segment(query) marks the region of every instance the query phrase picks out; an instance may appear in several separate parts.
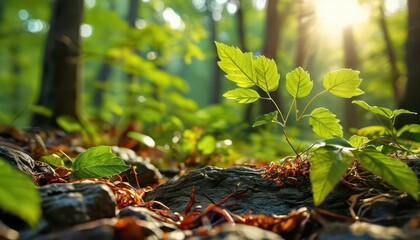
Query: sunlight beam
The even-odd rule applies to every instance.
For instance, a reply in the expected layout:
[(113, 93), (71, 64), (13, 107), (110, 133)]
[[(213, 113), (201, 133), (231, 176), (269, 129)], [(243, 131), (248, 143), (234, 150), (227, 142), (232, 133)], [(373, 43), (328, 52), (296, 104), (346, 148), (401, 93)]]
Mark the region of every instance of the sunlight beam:
[(316, 12), (320, 27), (325, 31), (331, 33), (341, 33), (344, 28), (350, 25), (354, 25), (359, 24), (365, 22), (368, 18), (370, 14), (370, 6), (367, 4), (359, 4), (357, 0), (316, 0), (315, 2)]

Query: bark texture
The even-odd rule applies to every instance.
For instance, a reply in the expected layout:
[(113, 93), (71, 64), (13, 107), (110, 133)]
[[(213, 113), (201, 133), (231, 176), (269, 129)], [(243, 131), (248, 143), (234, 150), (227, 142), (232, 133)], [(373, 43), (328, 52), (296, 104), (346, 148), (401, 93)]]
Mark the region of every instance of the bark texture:
[[(344, 49), (345, 67), (350, 68), (354, 70), (358, 69), (359, 64), (356, 47), (356, 43), (354, 37), (353, 30), (351, 26), (347, 26), (343, 31), (343, 43)], [(345, 117), (343, 122), (343, 126), (346, 131), (351, 127), (355, 127), (357, 128), (361, 127), (361, 118), (360, 113), (357, 108), (357, 106), (351, 103), (352, 99), (346, 99), (344, 104), (345, 106)]]
[(53, 8), (50, 23), (50, 29), (48, 33), (44, 54), (44, 58), (42, 76), (42, 85), (37, 105), (46, 107), (52, 111), (51, 117), (39, 114), (34, 115), (32, 121), (32, 126), (47, 127), (57, 127), (56, 121), (57, 117), (65, 115), (78, 119), (79, 115), (79, 107), (81, 87), (80, 84), (80, 58), (80, 28), (83, 12), (83, 0), (57, 0), (53, 2)]
[(420, 56), (419, 52), (420, 40), (420, 1), (416, 0), (408, 0), (408, 35), (406, 43), (406, 54), (407, 76), (407, 82), (406, 86), (405, 93), (398, 107), (419, 113), (416, 115), (403, 115), (399, 117), (399, 121), (397, 126), (401, 127), (405, 124), (412, 124), (410, 123), (420, 124), (420, 103), (419, 99), (420, 83)]

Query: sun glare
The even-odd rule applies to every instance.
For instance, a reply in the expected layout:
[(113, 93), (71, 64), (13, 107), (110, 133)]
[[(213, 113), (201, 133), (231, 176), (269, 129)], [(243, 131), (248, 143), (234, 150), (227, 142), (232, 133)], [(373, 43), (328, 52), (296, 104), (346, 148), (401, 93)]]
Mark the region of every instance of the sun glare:
[(332, 33), (340, 33), (346, 26), (358, 24), (365, 22), (368, 18), (370, 13), (370, 6), (367, 4), (359, 4), (357, 0), (316, 0), (315, 3), (316, 11), (320, 27), (326, 31)]

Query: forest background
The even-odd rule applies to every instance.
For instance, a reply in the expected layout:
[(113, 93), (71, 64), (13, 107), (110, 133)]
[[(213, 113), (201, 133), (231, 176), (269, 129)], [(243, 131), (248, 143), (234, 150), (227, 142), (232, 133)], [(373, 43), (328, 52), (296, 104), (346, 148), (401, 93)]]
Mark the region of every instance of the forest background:
[[(150, 137), (157, 146), (172, 151), (176, 159), (184, 159), (196, 154), (205, 155), (208, 161), (237, 159), (247, 155), (260, 160), (272, 160), (291, 153), (276, 126), (255, 129), (250, 127), (256, 116), (271, 110), (270, 103), (242, 105), (222, 99), (222, 94), (235, 85), (225, 80), (217, 64), (215, 41), (236, 46), (245, 51), (275, 59), (283, 82), (287, 73), (300, 66), (309, 72), (312, 80), (319, 83), (327, 71), (345, 67), (359, 70), (363, 80), (361, 88), (367, 93), (358, 98), (371, 104), (392, 108), (400, 107), (419, 112), (420, 102), (413, 92), (420, 89), (418, 71), (407, 75), (407, 68), (416, 69), (418, 45), (408, 44), (410, 38), (419, 39), (418, 31), (410, 34), (410, 27), (419, 20), (408, 16), (419, 16), (420, 1), (386, 0), (359, 1), (355, 0), (332, 1), (324, 0), (128, 0), (121, 1), (104, 0), (17, 1), (0, 0), (0, 98), (0, 124), (26, 129), (37, 127), (60, 127), (69, 132), (81, 132), (90, 144), (113, 144), (113, 132), (135, 131)], [(351, 99), (337, 100), (326, 95), (313, 106), (327, 106), (341, 119), (347, 136), (368, 125), (377, 125), (376, 118), (351, 104)], [(305, 149), (315, 139), (307, 124), (299, 125), (291, 123), (290, 136)], [(282, 108), (289, 105), (286, 88), (280, 87), (274, 96)], [(417, 116), (399, 123), (420, 123)], [(143, 137), (144, 144), (149, 144), (147, 138)]]

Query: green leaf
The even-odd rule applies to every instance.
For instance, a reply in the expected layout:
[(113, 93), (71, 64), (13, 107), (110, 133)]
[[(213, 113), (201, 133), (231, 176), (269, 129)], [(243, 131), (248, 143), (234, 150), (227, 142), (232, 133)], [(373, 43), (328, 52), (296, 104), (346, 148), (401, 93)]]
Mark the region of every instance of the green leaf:
[(349, 141), (352, 146), (356, 148), (360, 148), (361, 147), (368, 142), (369, 142), (369, 138), (368, 138), (364, 136), (362, 136), (354, 135), (350, 137)]
[(75, 179), (87, 178), (96, 177), (103, 177), (112, 176), (118, 174), (127, 170), (130, 168), (121, 158), (119, 158), (112, 152), (111, 147), (107, 146), (98, 146), (90, 148), (76, 157), (76, 158), (70, 167), (73, 169), (72, 177)]
[(73, 117), (64, 115), (62, 116), (57, 117), (57, 124), (65, 131), (69, 133), (75, 132), (82, 131), (84, 130), (83, 126)]
[(372, 113), (380, 115), (385, 117), (389, 119), (391, 119), (398, 116), (398, 115), (405, 114), (418, 114), (404, 109), (400, 109), (392, 110), (384, 107), (372, 106), (371, 106), (365, 102), (360, 100), (354, 100), (351, 102), (360, 106), (366, 110)]
[(420, 125), (418, 124), (407, 124), (409, 125), (404, 125), (402, 128), (398, 130), (397, 137), (399, 137), (403, 134), (407, 132), (412, 133), (420, 133)]
[(286, 75), (286, 87), (288, 92), (295, 98), (300, 98), (304, 97), (308, 95), (312, 89), (313, 85), (313, 81), (310, 80), (310, 77), (309, 73), (300, 67), (299, 67), (294, 70)]
[(41, 199), (38, 191), (31, 178), (27, 175), (11, 166), (4, 160), (0, 158), (0, 167), (1, 171), (0, 178), (0, 208), (5, 211), (15, 215), (21, 218), (28, 223), (31, 227), (35, 227), (41, 214)]
[(311, 164), (310, 173), (310, 179), (312, 188), (314, 203), (317, 206), (321, 204), (325, 199), (329, 193), (330, 193), (351, 164), (353, 160), (347, 155), (337, 149), (335, 150), (326, 147), (322, 147), (315, 150), (313, 155), (310, 159)]
[(399, 159), (389, 157), (377, 151), (369, 149), (366, 149), (362, 151), (353, 151), (359, 161), (366, 169), (370, 171), (376, 175), (381, 177), (387, 182), (391, 185), (402, 191), (406, 192), (418, 201), (420, 196), (418, 195), (419, 189), (419, 185), (417, 177), (415, 173), (404, 162)]
[(310, 115), (310, 117), (309, 122), (312, 127), (313, 131), (318, 135), (324, 138), (341, 137), (343, 136), (342, 126), (339, 124), (339, 120), (335, 117), (337, 116), (328, 110), (329, 109), (323, 108), (315, 108)]
[(370, 126), (362, 128), (358, 130), (357, 129), (357, 134), (360, 135), (364, 136), (375, 135), (379, 136), (381, 135), (385, 135), (387, 133), (387, 129), (383, 126), (373, 125), (375, 126)]
[(364, 93), (361, 89), (358, 88), (362, 80), (359, 77), (359, 71), (348, 69), (338, 69), (340, 70), (331, 71), (327, 73), (324, 77), (323, 86), (324, 84), (325, 89), (329, 91), (333, 94), (340, 97), (347, 98), (360, 95)]
[(338, 146), (340, 148), (352, 148), (352, 146), (345, 138), (341, 137), (335, 137), (333, 138), (332, 138), (320, 141), (321, 143), (323, 142), (327, 146), (337, 147)]
[(236, 83), (240, 87), (247, 88), (251, 87), (255, 85), (256, 79), (256, 75), (254, 67), (254, 62), (252, 53), (244, 53), (239, 49), (235, 47), (231, 47), (221, 43), (216, 42), (217, 52), (220, 60), (218, 63), (219, 67), (227, 74), (226, 78)]
[(197, 147), (204, 155), (208, 155), (213, 153), (215, 151), (216, 147), (216, 141), (214, 137), (210, 135), (206, 135), (199, 141)]
[(393, 110), (393, 116), (395, 116), (395, 117), (400, 115), (403, 114), (407, 114), (418, 115), (416, 114), (418, 113), (414, 112), (408, 110), (402, 109), (395, 109), (397, 110)]
[(39, 160), (43, 162), (47, 163), (55, 167), (64, 166), (65, 166), (65, 164), (61, 157), (56, 154), (48, 154), (50, 155), (45, 155), (40, 158)]
[(351, 102), (360, 106), (371, 113), (380, 115), (390, 119), (391, 117), (392, 119), (393, 111), (387, 108), (375, 106), (371, 106), (365, 102), (361, 100), (354, 100)]
[(268, 113), (257, 117), (252, 127), (254, 127), (271, 123), (279, 121), (278, 120), (278, 113), (277, 111), (273, 111), (273, 112)]
[(256, 74), (256, 85), (266, 92), (270, 92), (275, 90), (278, 88), (280, 76), (278, 72), (276, 64), (274, 60), (266, 58), (265, 56), (260, 56), (255, 59), (254, 63)]
[(33, 113), (36, 113), (46, 117), (51, 117), (53, 113), (52, 110), (44, 106), (40, 105), (30, 105), (29, 108)]
[(232, 90), (225, 93), (223, 96), (228, 99), (232, 99), (238, 102), (239, 103), (248, 104), (246, 103), (251, 103), (257, 101), (260, 97), (259, 93), (256, 91), (252, 89), (237, 88), (237, 89)]
[(131, 131), (127, 133), (127, 136), (141, 143), (150, 148), (154, 148), (155, 146), (155, 141), (151, 137), (144, 134), (137, 132)]

